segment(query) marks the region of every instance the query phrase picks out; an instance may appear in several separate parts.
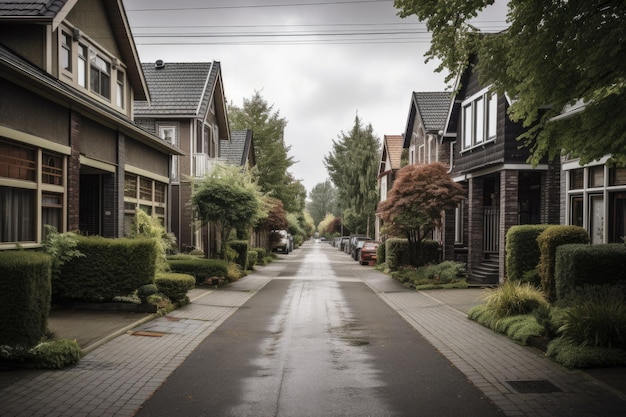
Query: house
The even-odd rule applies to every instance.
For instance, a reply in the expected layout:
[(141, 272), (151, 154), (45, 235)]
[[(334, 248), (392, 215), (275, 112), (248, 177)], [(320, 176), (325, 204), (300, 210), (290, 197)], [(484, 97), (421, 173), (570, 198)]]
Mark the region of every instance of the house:
[(231, 132), (230, 140), (224, 139), (220, 139), (219, 155), (222, 160), (231, 165), (241, 166), (248, 170), (252, 168), (256, 165), (255, 153), (254, 152), (253, 134), (252, 130), (246, 129), (248, 130), (236, 131)]
[(455, 181), (463, 185), (467, 191), (467, 200), (453, 213), (447, 213), (445, 220), (444, 258), (467, 261), (470, 280), (483, 283), (498, 283), (505, 279), (505, 234), (512, 225), (547, 223), (560, 223), (560, 162), (544, 160), (535, 167), (528, 164), (529, 150), (521, 145), (517, 138), (524, 130), (521, 124), (512, 122), (506, 114), (511, 101), (506, 95), (496, 93), (488, 86), (481, 85), (476, 74), (471, 69), (474, 62), (470, 59), (470, 65), (457, 81), (456, 92), (451, 102), (443, 134), (444, 138), (451, 140), (450, 172)]
[(198, 224), (190, 204), (194, 179), (199, 179), (205, 176), (220, 159), (220, 144), (230, 140), (226, 101), (224, 93), (220, 63), (215, 61), (209, 62), (167, 63), (158, 59), (155, 63), (143, 63), (142, 67), (151, 96), (151, 101), (135, 100), (135, 117), (137, 123), (173, 146), (180, 147), (184, 155), (172, 157), (170, 173), (172, 202), (171, 217), (171, 229), (177, 238), (178, 251), (185, 251), (193, 249), (202, 249), (208, 257), (217, 254), (218, 239), (212, 228)]
[[(386, 201), (388, 191), (392, 188), (396, 173), (401, 167), (401, 163), (404, 139), (403, 135), (384, 135), (382, 147), (381, 158), (378, 173), (378, 180), (379, 202)], [(375, 227), (375, 240), (381, 241), (381, 222), (377, 213)]]
[(82, 234), (118, 237), (125, 235), (136, 210), (140, 207), (168, 224), (170, 216), (170, 156), (182, 154), (178, 148), (143, 130), (133, 122), (133, 102), (140, 99), (149, 102), (150, 97), (122, 2), (109, 0), (41, 0), (25, 2), (0, 1), (0, 249), (13, 249), (18, 245), (25, 248), (39, 247), (45, 236), (45, 225), (50, 225), (61, 231), (79, 230)]

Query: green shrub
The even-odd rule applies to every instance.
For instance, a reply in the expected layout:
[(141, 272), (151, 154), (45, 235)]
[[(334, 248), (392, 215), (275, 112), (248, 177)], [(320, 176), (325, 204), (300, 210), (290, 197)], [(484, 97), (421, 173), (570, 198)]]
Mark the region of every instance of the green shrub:
[(248, 246), (249, 248), (248, 242), (244, 241), (240, 241), (232, 241), (228, 242), (228, 246), (234, 250), (237, 254), (233, 260), (244, 270), (246, 269), (248, 260)]
[(496, 289), (488, 289), (485, 299), (485, 305), (492, 310), (496, 317), (500, 318), (510, 316), (529, 314), (538, 308), (548, 306), (548, 303), (543, 293), (538, 289), (528, 284), (521, 283), (516, 281), (508, 281)]
[(247, 269), (250, 270), (254, 270), (254, 266), (257, 264), (258, 254), (257, 252), (253, 250), (249, 250), (248, 252), (248, 256)]
[(241, 278), (244, 274), (244, 272), (239, 264), (232, 262), (228, 264), (226, 279), (227, 277), (229, 281), (236, 281)]
[(58, 279), (60, 275), (60, 267), (74, 258), (85, 256), (77, 249), (78, 243), (78, 235), (72, 232), (61, 233), (57, 232), (56, 228), (49, 225), (45, 225), (46, 237), (42, 243), (44, 252), (50, 256), (52, 260), (52, 280)]
[(397, 238), (388, 238), (385, 243), (386, 261), (387, 265), (390, 270), (396, 270), (402, 266), (408, 264), (407, 257), (408, 259), (408, 243), (407, 239)]
[(82, 351), (75, 340), (63, 339), (59, 340), (51, 341), (41, 343), (29, 351), (33, 362), (36, 367), (48, 369), (61, 369), (78, 363), (82, 355)]
[(569, 368), (593, 368), (598, 367), (621, 366), (626, 365), (626, 350), (614, 348), (610, 348), (595, 346), (581, 346), (565, 338), (556, 338), (549, 343), (546, 353), (547, 356), (552, 358), (563, 365)]
[(260, 247), (253, 247), (251, 249), (257, 252), (258, 259), (260, 260), (266, 258), (268, 255), (267, 251), (264, 248)]
[(51, 258), (43, 253), (26, 251), (0, 251), (0, 338), (2, 345), (21, 345), (30, 347), (38, 343), (45, 334), (47, 325), (47, 320), (50, 309), (51, 283)]
[(559, 245), (574, 243), (589, 243), (588, 233), (584, 228), (577, 226), (550, 226), (537, 237), (540, 250), (540, 260), (537, 268), (541, 281), (542, 288), (550, 301), (556, 299), (555, 281), (554, 279), (556, 259), (556, 249)]
[(377, 264), (380, 265), (385, 263), (386, 261), (386, 245), (387, 244), (383, 243), (378, 246), (377, 251)]
[(569, 296), (566, 302), (569, 306), (565, 308), (559, 332), (563, 338), (578, 346), (595, 346), (609, 348), (614, 347), (626, 349), (626, 294), (623, 287), (605, 286), (586, 286), (578, 289)]
[(195, 278), (191, 275), (179, 273), (159, 273), (155, 278), (155, 283), (159, 292), (166, 296), (174, 302), (184, 300), (188, 291), (194, 288), (195, 284)]
[(583, 286), (588, 284), (592, 285), (613, 284), (620, 282), (626, 282), (626, 246), (622, 244), (589, 245), (583, 244), (566, 244), (558, 247), (556, 252), (555, 269), (555, 282), (556, 298), (561, 299), (570, 291), (577, 287)]
[[(506, 254), (505, 263), (507, 278), (509, 280), (527, 282), (530, 277), (536, 275), (535, 271), (540, 259), (540, 252), (537, 237), (551, 225), (540, 224), (542, 225), (518, 225), (510, 227), (506, 234)], [(528, 275), (530, 270), (532, 275)]]
[(499, 333), (505, 334), (510, 338), (523, 344), (527, 344), (530, 338), (542, 336), (545, 332), (544, 327), (536, 319), (533, 315), (527, 314), (501, 317), (489, 306), (483, 304), (473, 307), (468, 313), (468, 318)]
[(137, 289), (137, 295), (141, 302), (142, 303), (147, 303), (148, 298), (152, 295), (158, 293), (158, 289), (156, 285), (154, 284), (147, 284), (142, 286)]
[(437, 241), (426, 239), (421, 242), (421, 252), (417, 260), (417, 265), (419, 266), (431, 264), (437, 264), (440, 262), (441, 254), (441, 245)]
[(79, 237), (77, 249), (86, 256), (72, 259), (61, 267), (61, 273), (59, 279), (53, 282), (53, 294), (56, 299), (70, 299), (88, 301), (109, 301), (118, 296), (124, 296), (132, 293), (142, 285), (153, 283), (157, 253), (156, 245), (154, 239), (128, 239), (124, 238), (116, 239), (108, 239), (100, 237)]
[(165, 228), (161, 223), (159, 219), (148, 214), (143, 210), (136, 210), (129, 237), (134, 238), (152, 239), (155, 243), (157, 252), (155, 267), (157, 272), (164, 272), (168, 271), (168, 265), (166, 257), (168, 252), (174, 248), (176, 241), (175, 235), (167, 232)]
[(188, 258), (180, 259), (178, 255), (175, 259), (169, 259), (169, 265), (172, 272), (188, 274), (194, 276), (197, 284), (202, 284), (213, 278), (226, 278), (228, 275), (228, 262), (223, 260), (201, 258), (188, 255)]

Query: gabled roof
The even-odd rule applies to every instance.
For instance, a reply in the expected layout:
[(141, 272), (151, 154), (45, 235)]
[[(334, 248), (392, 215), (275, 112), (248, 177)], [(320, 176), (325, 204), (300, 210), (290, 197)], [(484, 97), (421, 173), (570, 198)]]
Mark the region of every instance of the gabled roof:
[[(379, 177), (388, 173), (391, 171), (398, 171), (401, 167), (401, 159), (403, 148), (404, 137), (401, 135), (384, 135), (383, 144), (379, 169)], [(386, 165), (389, 160), (390, 166)]]
[(154, 63), (143, 63), (142, 67), (147, 81), (151, 99), (150, 103), (142, 101), (134, 101), (135, 117), (154, 118), (170, 117), (189, 118), (202, 118), (208, 113), (211, 102), (215, 103), (215, 113), (219, 129), (220, 139), (228, 139), (230, 136), (227, 113), (227, 108), (221, 74), (221, 67), (219, 61), (187, 63), (167, 63), (159, 60)]
[(251, 158), (254, 165), (253, 143), (252, 142), (253, 135), (252, 131), (248, 129), (249, 130), (235, 131), (231, 132), (231, 136), (230, 141), (226, 140), (220, 140), (220, 158), (224, 158), (228, 164), (240, 166), (244, 166), (247, 164), (249, 155), (251, 154)]
[[(31, 24), (51, 25), (53, 30), (63, 21), (79, 0), (0, 0), (0, 23), (5, 22)], [(122, 59), (126, 66), (126, 73), (133, 87), (135, 99), (140, 100), (148, 100), (149, 98), (144, 77), (140, 67), (139, 58), (122, 1), (116, 0), (102, 0), (112, 28)]]
[(141, 63), (147, 81), (151, 99), (150, 103), (139, 101), (135, 102), (135, 114), (145, 116), (171, 115), (192, 117), (199, 116), (206, 93), (211, 96), (219, 68), (219, 62), (173, 63), (164, 63), (158, 60), (157, 63)]
[[(53, 19), (59, 12), (68, 2), (68, 0), (40, 0), (38, 1), (16, 0), (10, 1), (0, 1), (0, 16), (4, 17), (21, 18), (46, 18)], [(76, 1), (70, 1), (70, 8)]]
[(71, 106), (93, 116), (103, 118), (111, 122), (123, 133), (161, 152), (176, 155), (182, 155), (181, 150), (139, 127), (133, 120), (90, 97), (79, 90), (55, 78), (40, 68), (26, 61), (0, 44), (0, 75), (5, 75), (32, 90), (66, 106)]
[(426, 133), (437, 133), (444, 129), (446, 120), (450, 106), (450, 102), (452, 98), (452, 93), (448, 92), (412, 92), (410, 109), (404, 136), (404, 147), (408, 148), (411, 138), (415, 122), (420, 121)]

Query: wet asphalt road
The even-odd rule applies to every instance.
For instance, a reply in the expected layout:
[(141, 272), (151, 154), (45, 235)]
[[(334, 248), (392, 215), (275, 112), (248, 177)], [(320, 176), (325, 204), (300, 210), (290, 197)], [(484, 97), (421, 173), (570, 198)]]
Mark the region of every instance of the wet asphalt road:
[[(501, 412), (453, 366), (353, 273), (360, 266), (348, 256), (324, 243), (309, 244), (278, 261), (278, 275), (208, 337), (165, 382), (138, 412), (138, 416), (465, 416), (503, 416)], [(396, 291), (409, 291), (398, 285)]]

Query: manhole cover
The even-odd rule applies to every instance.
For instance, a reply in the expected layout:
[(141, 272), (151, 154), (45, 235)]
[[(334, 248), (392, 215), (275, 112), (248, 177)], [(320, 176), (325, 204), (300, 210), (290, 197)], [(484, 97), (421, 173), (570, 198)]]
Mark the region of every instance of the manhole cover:
[(155, 337), (161, 337), (165, 335), (166, 334), (162, 332), (146, 331), (131, 331), (130, 334), (136, 336)]
[(515, 381), (506, 381), (509, 385), (513, 387), (517, 392), (522, 393), (546, 393), (561, 392), (563, 391), (547, 380), (517, 380)]

